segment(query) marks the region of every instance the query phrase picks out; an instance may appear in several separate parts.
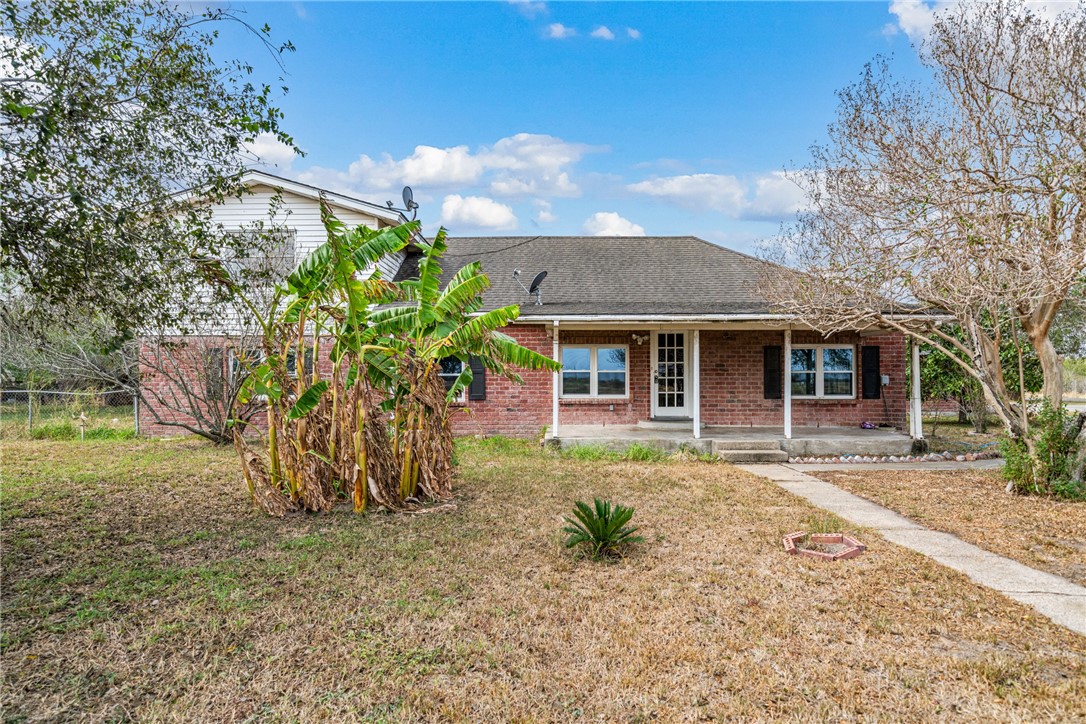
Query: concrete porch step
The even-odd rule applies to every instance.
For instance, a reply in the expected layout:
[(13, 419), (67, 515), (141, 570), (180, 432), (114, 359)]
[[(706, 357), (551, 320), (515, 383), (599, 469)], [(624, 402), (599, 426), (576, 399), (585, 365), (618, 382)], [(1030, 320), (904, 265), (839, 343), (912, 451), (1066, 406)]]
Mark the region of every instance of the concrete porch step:
[(721, 439), (717, 440), (713, 440), (712, 447), (714, 453), (724, 450), (735, 451), (781, 451), (781, 445), (778, 440), (768, 439)]
[(788, 454), (779, 448), (775, 450), (763, 449), (743, 450), (717, 449), (714, 444), (714, 454), (722, 460), (734, 463), (747, 463), (751, 462), (768, 463), (782, 463), (788, 461)]
[[(693, 426), (693, 419), (657, 419), (653, 420), (640, 420), (635, 423), (637, 428), (649, 430), (674, 431), (683, 431), (692, 430)], [(701, 428), (703, 429), (707, 426), (702, 423)]]

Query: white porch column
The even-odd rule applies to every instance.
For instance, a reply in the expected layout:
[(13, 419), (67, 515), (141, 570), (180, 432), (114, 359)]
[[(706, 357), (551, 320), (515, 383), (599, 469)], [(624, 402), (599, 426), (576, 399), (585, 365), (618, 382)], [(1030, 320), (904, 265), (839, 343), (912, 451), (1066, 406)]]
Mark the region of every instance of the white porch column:
[(923, 439), (923, 427), (921, 405), (920, 360), (920, 345), (914, 340), (911, 344), (911, 370), (912, 384), (910, 420), (911, 426), (911, 436), (915, 439)]
[(700, 439), (701, 433), (700, 426), (701, 422), (700, 413), (700, 339), (699, 330), (693, 330), (692, 373), (693, 377), (692, 381), (693, 413), (693, 435), (695, 439)]
[(784, 332), (784, 378), (783, 382), (784, 404), (784, 435), (786, 439), (792, 439), (792, 399), (791, 376), (791, 330), (787, 328)]
[[(555, 371), (552, 376), (552, 439), (559, 439), (559, 405), (560, 371)], [(559, 352), (559, 320), (553, 320), (553, 342), (552, 346), (553, 350), (552, 357), (555, 361), (560, 361)]]

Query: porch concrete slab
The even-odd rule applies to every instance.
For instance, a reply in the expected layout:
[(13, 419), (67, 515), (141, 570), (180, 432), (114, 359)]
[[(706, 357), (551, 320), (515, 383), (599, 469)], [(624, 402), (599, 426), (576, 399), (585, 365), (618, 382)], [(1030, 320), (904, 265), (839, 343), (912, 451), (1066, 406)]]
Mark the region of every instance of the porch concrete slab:
[(856, 454), (881, 455), (905, 455), (911, 451), (912, 441), (907, 435), (893, 430), (865, 430), (857, 428), (831, 427), (795, 427), (791, 439), (785, 439), (782, 426), (703, 426), (699, 439), (694, 437), (692, 421), (668, 421), (642, 425), (560, 425), (558, 439), (563, 446), (598, 444), (613, 449), (622, 449), (635, 442), (671, 451), (685, 445), (706, 452), (710, 451), (713, 442), (718, 442), (721, 449), (730, 449), (729, 443), (773, 442), (791, 456), (814, 455), (822, 456)]
[[(899, 514), (809, 475), (793, 466), (751, 464), (738, 467), (773, 482), (819, 507), (828, 510), (861, 526), (874, 529), (886, 540), (923, 554), (948, 567), (963, 573), (975, 582), (1031, 607), (1054, 622), (1080, 634), (1086, 635), (1086, 588), (1064, 578), (1038, 570), (968, 543), (950, 534), (929, 529)], [(867, 469), (884, 466), (878, 465), (862, 465)], [(831, 469), (840, 469), (845, 466), (834, 465)]]

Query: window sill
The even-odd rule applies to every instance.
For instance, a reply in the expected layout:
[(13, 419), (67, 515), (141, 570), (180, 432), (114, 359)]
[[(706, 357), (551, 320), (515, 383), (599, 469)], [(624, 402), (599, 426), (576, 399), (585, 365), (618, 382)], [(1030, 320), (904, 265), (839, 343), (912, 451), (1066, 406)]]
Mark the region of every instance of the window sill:
[(824, 397), (792, 396), (793, 402), (806, 402), (827, 403), (850, 402), (856, 402), (857, 400), (856, 396), (838, 397)]

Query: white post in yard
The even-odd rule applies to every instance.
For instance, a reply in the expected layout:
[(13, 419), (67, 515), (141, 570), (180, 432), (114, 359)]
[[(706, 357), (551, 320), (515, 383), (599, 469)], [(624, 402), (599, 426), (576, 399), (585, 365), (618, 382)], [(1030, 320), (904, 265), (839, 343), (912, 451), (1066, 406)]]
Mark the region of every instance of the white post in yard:
[(910, 418), (912, 422), (912, 430), (914, 439), (923, 439), (923, 425), (921, 413), (920, 357), (920, 345), (914, 341), (911, 346), (912, 360), (911, 370), (912, 384), (912, 401)]
[(784, 435), (786, 439), (792, 439), (792, 400), (791, 377), (791, 328), (784, 330), (784, 378), (783, 382), (784, 404)]
[[(558, 440), (559, 436), (559, 406), (560, 372), (556, 370), (552, 376), (552, 439)], [(559, 320), (555, 319), (553, 323), (553, 349), (552, 358), (557, 361), (560, 361), (559, 352)]]
[(700, 339), (699, 330), (695, 329), (693, 332), (692, 371), (693, 378), (692, 382), (693, 388), (692, 392), (693, 400), (693, 435), (695, 439), (700, 439), (701, 436), (700, 425)]

